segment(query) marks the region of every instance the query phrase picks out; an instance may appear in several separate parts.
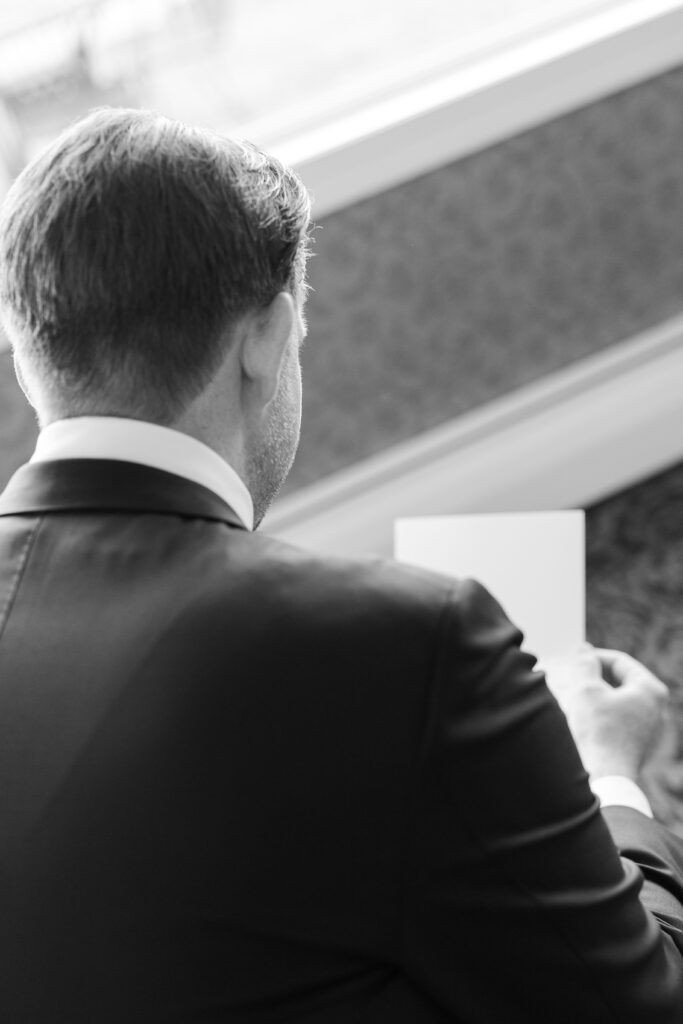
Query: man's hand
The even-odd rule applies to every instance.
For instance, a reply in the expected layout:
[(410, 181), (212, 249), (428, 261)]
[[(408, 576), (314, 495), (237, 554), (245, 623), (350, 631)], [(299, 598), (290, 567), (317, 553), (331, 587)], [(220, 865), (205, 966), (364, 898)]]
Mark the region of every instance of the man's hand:
[(622, 775), (638, 781), (643, 766), (661, 733), (669, 694), (668, 688), (644, 666), (628, 655), (618, 651), (595, 649), (587, 645), (572, 659), (552, 662), (544, 666), (548, 686), (565, 714), (584, 766), (592, 779), (608, 775)]

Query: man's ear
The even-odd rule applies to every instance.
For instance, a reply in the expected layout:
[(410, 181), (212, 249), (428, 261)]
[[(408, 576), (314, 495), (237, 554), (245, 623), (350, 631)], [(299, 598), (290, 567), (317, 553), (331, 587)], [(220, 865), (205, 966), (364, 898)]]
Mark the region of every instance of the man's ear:
[(277, 294), (270, 304), (266, 308), (251, 315), (247, 329), (243, 337), (241, 348), (241, 361), (242, 371), (251, 386), (257, 389), (257, 394), (262, 405), (268, 404), (276, 393), (282, 366), (290, 337), (296, 326), (297, 313), (292, 295), (284, 291)]

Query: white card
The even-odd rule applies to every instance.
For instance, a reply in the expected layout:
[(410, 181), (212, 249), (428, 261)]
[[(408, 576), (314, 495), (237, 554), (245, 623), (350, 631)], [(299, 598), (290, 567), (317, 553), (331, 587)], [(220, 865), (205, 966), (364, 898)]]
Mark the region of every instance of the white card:
[(400, 561), (455, 577), (477, 579), (495, 596), (510, 618), (525, 633), (524, 647), (542, 660), (572, 652), (585, 638), (585, 518), (583, 510), (545, 512), (473, 514), (398, 519), (395, 524), (395, 556)]

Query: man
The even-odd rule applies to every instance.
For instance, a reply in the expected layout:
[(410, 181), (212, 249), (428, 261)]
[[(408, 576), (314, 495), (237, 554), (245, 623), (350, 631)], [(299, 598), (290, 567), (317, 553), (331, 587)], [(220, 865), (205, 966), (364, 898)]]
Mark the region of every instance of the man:
[(254, 533), (293, 459), (298, 433), (309, 199), (295, 175), (253, 148), (143, 112), (105, 109), (76, 124), (20, 175), (5, 204), (0, 232), (0, 292), (19, 377), (43, 427), (34, 458), (13, 477), (0, 501), (0, 1019), (8, 1024), (159, 1022), (483, 1022), (675, 1024), (683, 1019), (683, 843), (653, 821), (635, 781), (661, 716), (665, 688), (625, 655), (586, 651), (554, 681), (592, 776), (618, 776), (628, 792), (602, 814), (559, 705), (497, 603), (479, 586), (385, 564), (320, 559)]

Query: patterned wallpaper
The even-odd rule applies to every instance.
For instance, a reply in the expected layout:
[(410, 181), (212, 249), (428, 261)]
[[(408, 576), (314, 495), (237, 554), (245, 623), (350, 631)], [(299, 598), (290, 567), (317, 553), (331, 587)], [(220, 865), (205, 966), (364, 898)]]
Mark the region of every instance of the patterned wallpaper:
[(624, 650), (642, 661), (666, 682), (671, 691), (670, 711), (663, 741), (654, 753), (646, 778), (647, 788), (657, 817), (683, 835), (683, 463), (590, 509), (587, 514), (587, 636), (593, 644)]

